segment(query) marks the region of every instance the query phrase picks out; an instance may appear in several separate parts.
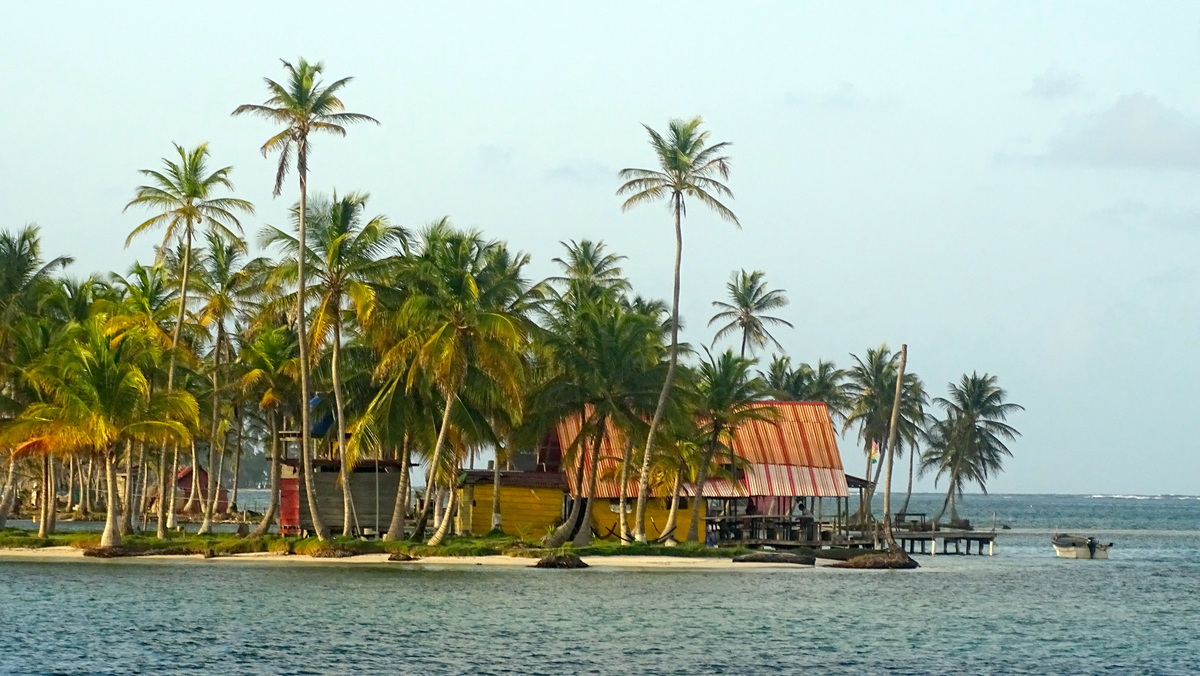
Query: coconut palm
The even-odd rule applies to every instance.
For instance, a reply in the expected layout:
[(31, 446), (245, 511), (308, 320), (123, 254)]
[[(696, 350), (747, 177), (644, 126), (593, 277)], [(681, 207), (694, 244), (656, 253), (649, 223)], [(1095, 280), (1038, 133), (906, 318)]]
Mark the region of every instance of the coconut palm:
[(75, 324), (67, 328), (61, 347), (48, 353), (42, 364), (29, 371), (28, 378), (43, 398), (43, 402), (31, 404), (4, 432), (4, 440), (17, 443), (18, 451), (44, 451), (52, 448), (61, 451), (97, 454), (104, 464), (108, 494), (106, 523), (100, 546), (110, 547), (120, 544), (116, 465), (119, 449), (127, 444), (185, 441), (189, 438), (189, 426), (196, 422), (197, 410), (195, 400), (187, 392), (169, 392), (153, 388), (137, 362), (144, 361), (143, 351), (153, 350), (153, 344), (135, 331), (113, 332), (108, 328), (109, 317), (98, 313), (82, 324)]
[(570, 305), (579, 303), (586, 299), (599, 301), (602, 296), (612, 300), (624, 295), (630, 291), (630, 283), (624, 276), (620, 263), (627, 257), (607, 252), (604, 241), (595, 242), (587, 239), (579, 241), (559, 242), (566, 250), (566, 255), (551, 259), (563, 269), (560, 275), (549, 278), (543, 283), (560, 305)]
[(544, 385), (537, 405), (539, 409), (586, 417), (575, 448), (567, 449), (578, 461), (577, 481), (589, 480), (575, 487), (577, 495), (567, 521), (545, 540), (549, 546), (558, 546), (574, 533), (576, 546), (585, 546), (591, 538), (590, 513), (594, 499), (600, 451), (604, 437), (611, 426), (629, 433), (644, 430), (643, 419), (651, 412), (665, 372), (662, 366), (663, 348), (658, 318), (638, 312), (619, 303), (586, 300), (579, 306), (562, 306), (553, 318), (544, 337), (555, 373)]
[[(36, 314), (36, 310), (50, 293), (55, 284), (53, 274), (67, 266), (73, 259), (60, 257), (47, 261), (43, 258), (39, 228), (35, 225), (27, 225), (16, 231), (0, 231), (0, 402), (6, 399), (11, 406), (9, 416), (16, 412), (19, 402), (14, 399), (18, 376), (14, 359), (18, 341), (14, 340), (13, 332), (17, 325), (26, 324), (25, 319)], [(0, 528), (3, 527), (16, 496), (15, 480), (16, 456), (9, 451), (0, 490)]]
[[(702, 500), (710, 466), (719, 449), (730, 445), (738, 427), (751, 420), (773, 420), (774, 409), (756, 404), (769, 396), (770, 390), (762, 379), (751, 374), (754, 361), (735, 355), (729, 349), (715, 357), (708, 353), (696, 371), (696, 405), (694, 413), (700, 421), (700, 431), (706, 447), (697, 472), (695, 489), (697, 500)], [(699, 509), (693, 509), (686, 540), (694, 542), (699, 540)]]
[(249, 202), (238, 198), (217, 196), (219, 189), (234, 190), (229, 177), (232, 167), (225, 167), (208, 172), (209, 151), (206, 142), (189, 151), (177, 144), (173, 144), (179, 161), (164, 158), (162, 170), (141, 170), (142, 174), (150, 179), (148, 183), (137, 188), (135, 196), (124, 208), (143, 207), (158, 212), (135, 228), (126, 239), (126, 247), (140, 234), (159, 227), (165, 228), (162, 244), (159, 248), (161, 258), (177, 239), (183, 243), (182, 261), (180, 265), (179, 295), (180, 301), (172, 335), (167, 388), (172, 389), (174, 378), (175, 352), (188, 303), (189, 273), (192, 267), (192, 247), (197, 228), (204, 228), (233, 242), (240, 242), (238, 235), (242, 229), (236, 213), (254, 214), (254, 206)]
[(233, 329), (238, 319), (248, 311), (250, 302), (259, 289), (257, 268), (262, 265), (261, 261), (244, 262), (244, 243), (237, 239), (232, 240), (219, 233), (211, 231), (206, 235), (207, 245), (201, 258), (201, 266), (196, 279), (197, 291), (202, 304), (197, 311), (198, 323), (212, 330), (211, 367), (211, 427), (209, 437), (208, 483), (200, 533), (210, 532), (218, 500), (220, 475), (219, 466), (225, 447), (225, 431), (233, 416), (222, 415), (228, 402), (226, 378), (221, 378), (234, 358)]
[(254, 396), (258, 401), (258, 406), (266, 417), (270, 438), (269, 452), (270, 458), (268, 505), (254, 535), (265, 535), (277, 517), (279, 504), (280, 465), (281, 455), (279, 435), (282, 413), (288, 409), (287, 403), (296, 401), (296, 363), (298, 348), (295, 335), (284, 327), (272, 326), (255, 333), (239, 352), (239, 359), (244, 369), (240, 379), (242, 391)]
[[(351, 193), (339, 198), (335, 191), (331, 199), (318, 196), (310, 203), (307, 221), (309, 232), (307, 265), (317, 299), (309, 330), (310, 348), (317, 353), (326, 343), (330, 346), (332, 383), (334, 395), (344, 508), (343, 534), (352, 534), (353, 509), (350, 482), (353, 468), (347, 458), (345, 408), (342, 376), (340, 370), (343, 339), (348, 310), (365, 310), (374, 302), (374, 286), (396, 262), (396, 257), (408, 244), (408, 233), (400, 227), (390, 225), (385, 216), (376, 216), (364, 223), (364, 213), (369, 196), (365, 193)], [(285, 255), (285, 260), (276, 269), (276, 275), (291, 283), (297, 281), (298, 269), (289, 260), (298, 259), (299, 247), (297, 238), (276, 228), (268, 227), (261, 233), (260, 242), (264, 247), (277, 246)], [(293, 218), (299, 223), (298, 208), (293, 210)]]
[(767, 325), (793, 327), (791, 323), (781, 318), (765, 314), (770, 311), (788, 306), (786, 291), (781, 289), (768, 289), (764, 279), (765, 273), (761, 271), (748, 272), (744, 269), (734, 273), (726, 286), (730, 302), (715, 301), (711, 304), (720, 310), (709, 321), (708, 326), (722, 322), (726, 322), (715, 334), (713, 344), (739, 331), (741, 335), (740, 356), (745, 357), (748, 347), (752, 352), (766, 346), (769, 341), (779, 349), (783, 349), (778, 341), (767, 329)]
[(650, 465), (657, 431), (674, 381), (678, 360), (678, 346), (680, 279), (682, 248), (682, 219), (686, 212), (686, 199), (692, 198), (716, 212), (718, 216), (740, 227), (737, 217), (719, 198), (732, 198), (732, 193), (720, 179), (728, 179), (730, 160), (724, 153), (730, 144), (721, 142), (710, 145), (710, 132), (699, 130), (703, 120), (698, 116), (687, 120), (671, 119), (665, 136), (644, 124), (659, 166), (655, 169), (625, 168), (618, 175), (624, 182), (617, 191), (617, 195), (629, 195), (622, 205), (624, 211), (644, 203), (666, 200), (673, 217), (676, 240), (673, 293), (670, 320), (671, 337), (667, 372), (648, 431), (640, 477), (633, 536), (640, 542), (645, 542), (645, 515)]
[[(854, 364), (848, 371), (846, 388), (851, 400), (850, 409), (843, 424), (843, 432), (853, 426), (859, 427), (858, 437), (866, 456), (866, 474), (871, 483), (860, 505), (860, 518), (865, 519), (871, 515), (871, 500), (883, 468), (884, 462), (878, 462), (872, 479), (871, 465), (885, 456), (896, 385), (899, 353), (893, 353), (886, 344), (867, 350), (865, 359), (851, 354)], [(903, 380), (898, 435), (897, 451), (904, 447), (915, 448), (920, 434), (927, 397), (921, 380), (915, 373), (905, 373)]]
[(759, 372), (761, 376), (772, 391), (774, 399), (792, 401), (815, 401), (825, 403), (835, 423), (843, 421), (850, 406), (850, 399), (846, 386), (847, 371), (837, 368), (832, 361), (819, 360), (816, 367), (803, 363), (792, 369), (790, 357), (785, 356), (774, 356), (766, 372)]
[(921, 473), (934, 472), (937, 479), (946, 478), (948, 493), (933, 523), (938, 523), (948, 508), (952, 522), (960, 520), (956, 509), (956, 498), (961, 498), (965, 487), (974, 482), (986, 494), (986, 480), (1002, 470), (1003, 459), (1012, 455), (1005, 442), (1014, 440), (1021, 433), (1005, 422), (1010, 414), (1024, 409), (1020, 405), (1006, 401), (1008, 392), (997, 385), (997, 376), (973, 372), (948, 385), (949, 398), (935, 398), (933, 402), (943, 409), (946, 418), (932, 422), (927, 434), (928, 448), (921, 460)]
[[(159, 227), (165, 230), (162, 244), (159, 248), (160, 257), (170, 250), (173, 243), (180, 240), (183, 248), (179, 280), (179, 301), (170, 344), (166, 387), (169, 392), (174, 386), (175, 370), (180, 334), (188, 304), (189, 273), (192, 266), (192, 247), (197, 228), (204, 228), (236, 240), (242, 228), (237, 213), (254, 214), (254, 206), (248, 201), (217, 194), (221, 189), (234, 190), (229, 177), (233, 167), (228, 166), (209, 172), (209, 150), (206, 142), (190, 150), (173, 143), (178, 159), (163, 158), (161, 170), (141, 170), (142, 175), (149, 179), (148, 183), (137, 188), (134, 198), (126, 204), (125, 211), (137, 205), (158, 212), (137, 226), (126, 239), (126, 247), (140, 234)], [(162, 513), (163, 503), (160, 492), (158, 536), (165, 539), (167, 523)], [(165, 489), (164, 482), (160, 480), (160, 491)]]
[[(263, 104), (244, 104), (235, 109), (233, 115), (255, 115), (284, 126), (283, 130), (268, 139), (260, 149), (265, 156), (275, 151), (279, 154), (274, 191), (275, 197), (281, 193), (284, 178), (291, 167), (293, 150), (296, 155), (295, 163), (299, 181), (299, 194), (297, 251), (306, 251), (307, 181), (310, 132), (321, 132), (345, 136), (347, 124), (378, 121), (367, 115), (346, 112), (338, 93), (353, 79), (346, 77), (326, 85), (320, 78), (325, 66), (321, 62), (310, 63), (301, 58), (295, 65), (282, 61), (289, 77), (283, 85), (265, 77), (270, 96)], [(300, 350), (299, 361), (301, 401), (307, 402), (310, 396), (305, 293), (306, 286), (305, 257), (299, 256), (297, 260), (297, 330)], [(322, 540), (328, 539), (329, 532), (317, 509), (310, 453), (309, 411), (307, 406), (301, 406), (302, 454), (310, 512), (317, 537)]]
[[(133, 330), (153, 344), (154, 349), (143, 353), (154, 358), (166, 354), (171, 348), (177, 299), (174, 286), (169, 279), (165, 268), (162, 264), (147, 267), (135, 262), (126, 276), (111, 274), (109, 283), (113, 293), (97, 302), (98, 306), (110, 315), (109, 329), (115, 331)], [(138, 459), (126, 458), (127, 489), (122, 507), (122, 535), (131, 532), (133, 528), (132, 517), (135, 511), (141, 514), (147, 494), (144, 485), (140, 486), (141, 504), (134, 510), (134, 487), (146, 483), (145, 445), (138, 443), (137, 448)], [(159, 363), (153, 359), (140, 365), (154, 386), (163, 386), (159, 378), (164, 374)], [(158, 455), (159, 479), (158, 494), (166, 495), (166, 444), (160, 446)], [(157, 534), (161, 539), (166, 537), (165, 501), (159, 499)]]
[[(372, 314), (372, 340), (382, 353), (377, 374), (384, 379), (406, 374), (406, 388), (411, 391), (427, 385), (438, 393), (443, 403), (437, 439), (430, 457), (430, 474), (435, 478), (454, 463), (444, 466), (443, 452), (451, 435), (464, 436), (463, 424), (456, 424), (455, 409), (468, 407), (506, 409), (515, 418), (519, 416), (524, 351), (529, 331), (528, 320), (512, 309), (515, 300), (526, 295), (526, 285), (517, 273), (529, 259), (521, 254), (514, 263), (503, 244), (484, 240), (479, 233), (457, 231), (444, 219), (423, 230), (418, 250), (407, 258), (399, 274), (399, 284), (407, 291), (397, 306), (377, 308)], [(454, 496), (451, 504), (429, 542), (439, 544), (448, 531)], [(453, 477), (442, 473), (442, 480), (449, 489)]]

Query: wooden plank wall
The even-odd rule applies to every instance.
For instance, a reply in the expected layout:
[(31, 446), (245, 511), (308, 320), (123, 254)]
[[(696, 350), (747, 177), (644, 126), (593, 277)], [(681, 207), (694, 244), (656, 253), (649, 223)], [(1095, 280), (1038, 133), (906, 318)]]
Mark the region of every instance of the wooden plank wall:
[[(397, 471), (375, 473), (357, 472), (351, 477), (351, 491), (357, 516), (357, 522), (360, 529), (375, 529), (378, 522), (380, 532), (386, 531), (390, 523), (401, 473)], [(341, 533), (344, 512), (342, 491), (338, 481), (338, 472), (316, 472), (314, 482), (317, 492), (317, 503), (322, 517), (332, 533)], [(313, 530), (304, 481), (303, 472), (299, 472), (300, 508), (300, 527), (309, 531)], [(376, 489), (376, 477), (378, 477), (378, 503)]]

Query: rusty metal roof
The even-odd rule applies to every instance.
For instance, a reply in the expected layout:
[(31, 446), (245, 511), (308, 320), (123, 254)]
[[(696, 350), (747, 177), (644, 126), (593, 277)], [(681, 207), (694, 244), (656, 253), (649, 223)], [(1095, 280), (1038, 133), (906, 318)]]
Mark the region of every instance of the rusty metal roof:
[[(707, 497), (768, 496), (816, 497), (847, 497), (848, 489), (834, 430), (826, 405), (820, 402), (787, 402), (767, 401), (760, 405), (777, 411), (770, 421), (749, 421), (736, 430), (731, 446), (735, 454), (747, 462), (738, 472), (737, 481), (717, 480), (706, 482), (705, 493)], [(600, 449), (596, 497), (617, 498), (620, 490), (619, 469), (626, 442), (620, 430), (608, 425)], [(564, 451), (574, 444), (580, 433), (583, 417), (575, 414), (560, 421), (555, 430)], [(578, 463), (564, 463), (570, 488), (574, 492)], [(585, 438), (575, 452), (590, 458), (592, 440)], [(656, 498), (669, 495), (671, 486), (659, 485), (651, 491)], [(631, 470), (632, 477), (626, 495), (637, 495), (636, 472)], [(694, 487), (686, 486), (683, 493), (694, 494)]]

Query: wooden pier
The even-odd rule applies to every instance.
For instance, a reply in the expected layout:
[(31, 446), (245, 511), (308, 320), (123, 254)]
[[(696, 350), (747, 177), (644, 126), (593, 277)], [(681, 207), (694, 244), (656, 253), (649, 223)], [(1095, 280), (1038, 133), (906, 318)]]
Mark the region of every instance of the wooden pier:
[(985, 555), (984, 546), (987, 548), (986, 555), (993, 555), (996, 533), (992, 531), (985, 532), (954, 530), (943, 530), (939, 531), (902, 531), (894, 533), (903, 550), (911, 554), (971, 554), (972, 544), (976, 546), (976, 554)]

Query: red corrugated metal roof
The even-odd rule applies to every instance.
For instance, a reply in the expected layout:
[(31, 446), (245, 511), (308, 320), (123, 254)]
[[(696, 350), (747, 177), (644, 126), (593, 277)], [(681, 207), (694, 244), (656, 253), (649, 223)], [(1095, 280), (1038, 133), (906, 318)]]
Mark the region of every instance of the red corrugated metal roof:
[[(847, 497), (848, 490), (833, 425), (825, 404), (818, 402), (763, 402), (762, 406), (776, 409), (776, 415), (770, 421), (750, 421), (738, 428), (731, 445), (735, 454), (746, 461), (735, 485), (724, 479), (706, 482), (705, 495), (711, 497), (757, 496)], [(619, 494), (619, 459), (627, 446), (623, 434), (608, 425), (600, 450), (599, 474), (596, 492), (597, 497), (616, 498)], [(583, 418), (577, 415), (561, 420), (555, 429), (564, 450), (572, 446), (580, 434)], [(569, 486), (574, 487), (577, 462), (565, 463)], [(590, 456), (592, 440), (586, 438), (573, 453)], [(658, 486), (653, 493), (656, 497), (669, 495), (670, 486)], [(627, 495), (636, 495), (637, 487), (635, 477), (627, 488)], [(695, 491), (688, 486), (684, 491), (692, 495)]]

